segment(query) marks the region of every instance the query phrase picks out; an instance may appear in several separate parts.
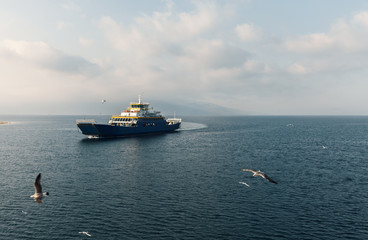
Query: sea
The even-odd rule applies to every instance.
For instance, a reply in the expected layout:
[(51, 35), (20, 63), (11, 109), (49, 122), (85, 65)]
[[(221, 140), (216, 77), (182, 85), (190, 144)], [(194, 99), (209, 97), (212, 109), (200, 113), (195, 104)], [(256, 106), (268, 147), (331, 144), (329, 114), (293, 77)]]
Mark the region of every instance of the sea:
[[(368, 239), (368, 116), (250, 116), (228, 117), (184, 117), (180, 131), (165, 134), (106, 139), (90, 139), (78, 131), (75, 121), (81, 118), (93, 118), (99, 123), (108, 122), (109, 116), (2, 116), (0, 120), (12, 123), (0, 125), (0, 240), (29, 239), (250, 239)], [(38, 173), (42, 174), (42, 190), (50, 192), (40, 205), (30, 197), (34, 192), (33, 184)], [(242, 169), (261, 170), (279, 184), (275, 184)]]

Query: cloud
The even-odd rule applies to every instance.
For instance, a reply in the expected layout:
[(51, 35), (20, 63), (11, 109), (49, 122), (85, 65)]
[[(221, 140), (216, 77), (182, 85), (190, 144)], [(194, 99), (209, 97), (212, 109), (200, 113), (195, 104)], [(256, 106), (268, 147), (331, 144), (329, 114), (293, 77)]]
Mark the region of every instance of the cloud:
[(368, 39), (368, 11), (363, 11), (355, 14), (349, 19), (339, 19), (332, 23), (327, 32), (313, 33), (295, 37), (290, 37), (284, 42), (285, 52), (294, 61), (287, 66), (287, 73), (300, 76), (304, 75), (307, 76), (319, 74), (321, 79), (329, 79), (333, 74), (338, 80), (342, 75), (362, 73), (368, 68), (368, 64), (365, 60), (368, 56), (368, 42), (365, 40)]
[[(125, 85), (150, 89), (150, 92), (156, 91), (179, 92), (185, 96), (197, 94), (202, 91), (206, 92), (210, 91), (209, 86), (213, 86), (212, 90), (221, 91), (221, 85), (231, 85), (232, 79), (226, 78), (220, 79), (212, 74), (216, 72), (226, 72), (230, 75), (237, 75), (239, 71), (246, 71), (244, 66), (251, 56), (249, 52), (238, 46), (218, 38), (217, 33), (222, 31), (219, 21), (229, 14), (221, 10), (215, 5), (211, 3), (206, 5), (201, 3), (196, 5), (194, 11), (188, 12), (172, 12), (173, 6), (169, 7), (167, 11), (161, 12), (154, 12), (151, 16), (146, 15), (139, 17), (130, 25), (119, 23), (111, 17), (105, 16), (100, 19), (100, 28), (106, 38), (120, 58), (114, 60), (116, 76), (124, 80)], [(248, 61), (248, 69), (251, 67)]]
[(299, 37), (296, 39), (290, 40), (286, 42), (286, 46), (289, 51), (304, 53), (312, 53), (317, 52), (326, 51), (333, 48), (336, 43), (336, 40), (332, 37), (326, 34), (320, 33), (314, 33), (316, 34), (311, 34), (304, 36)]
[(260, 28), (253, 26), (255, 25), (247, 24), (243, 24), (241, 25), (237, 25), (235, 29), (236, 32), (238, 36), (241, 40), (246, 42), (259, 40), (262, 36), (262, 32)]
[[(303, 112), (303, 108), (295, 107), (297, 102), (313, 111), (313, 102), (319, 101), (337, 88), (354, 90), (347, 82), (354, 78), (359, 79), (367, 74), (368, 33), (368, 11), (357, 12), (348, 19), (337, 19), (325, 31), (311, 32), (307, 34), (293, 35), (288, 27), (270, 37), (274, 30), (259, 27), (260, 22), (245, 22), (243, 9), (239, 10), (239, 3), (221, 5), (216, 1), (194, 1), (181, 4), (186, 10), (178, 8), (171, 1), (167, 1), (165, 10), (142, 13), (134, 16), (125, 16), (107, 15), (103, 17), (96, 15), (96, 11), (90, 11), (92, 7), (102, 6), (98, 3), (90, 8), (80, 8), (71, 1), (61, 7), (72, 12), (60, 11), (65, 15), (52, 20), (54, 24), (41, 26), (40, 41), (29, 41), (36, 35), (20, 35), (24, 41), (8, 40), (0, 41), (0, 59), (5, 88), (0, 91), (2, 98), (17, 101), (22, 99), (36, 99), (40, 101), (68, 99), (72, 102), (81, 98), (98, 99), (108, 96), (109, 102), (130, 100), (122, 97), (134, 97), (142, 92), (150, 99), (174, 99), (179, 102), (206, 101), (217, 104), (229, 104), (240, 109), (261, 109), (260, 113), (277, 113), (278, 109), (283, 109), (285, 113), (294, 113), (290, 109), (294, 106), (295, 111)], [(85, 15), (73, 19), (73, 27), (70, 22), (58, 21), (85, 11)], [(46, 36), (54, 43), (58, 43), (58, 49), (41, 37)], [(56, 30), (68, 30), (67, 36)], [(361, 86), (366, 86), (363, 81), (355, 80)], [(50, 25), (57, 37), (50, 33)], [(77, 26), (83, 26), (82, 33)], [(47, 94), (41, 90), (48, 88)]]
[[(305, 66), (303, 73), (302, 62), (290, 69), (288, 64), (284, 69), (276, 64), (266, 62), (257, 56), (259, 48), (266, 48), (259, 41), (264, 42), (262, 30), (254, 25), (250, 24), (233, 25), (231, 29), (235, 29), (242, 41), (233, 38), (223, 37), (224, 27), (220, 21), (228, 17), (228, 12), (222, 12), (218, 6), (212, 5), (208, 8), (196, 4), (195, 10), (190, 12), (174, 12), (171, 8), (163, 13), (156, 12), (149, 16), (145, 15), (135, 19), (130, 25), (117, 22), (114, 18), (107, 16), (101, 18), (99, 24), (100, 28), (116, 55), (113, 60), (115, 79), (124, 79), (116, 88), (116, 95), (120, 89), (140, 89), (144, 92), (149, 92), (157, 97), (168, 96), (172, 93), (174, 97), (180, 101), (187, 99), (200, 99), (223, 105), (222, 99), (230, 94), (238, 105), (246, 95), (270, 97), (282, 93), (287, 95), (297, 83), (292, 81), (291, 76), (295, 74), (303, 75), (308, 73)], [(277, 45), (273, 50), (268, 45), (268, 54), (277, 52), (281, 45)], [(247, 44), (251, 40), (253, 48), (251, 52)], [(277, 89), (279, 93), (275, 94), (273, 89)], [(197, 22), (202, 24), (193, 24)]]
[(295, 74), (306, 74), (307, 72), (307, 71), (306, 67), (300, 64), (296, 63), (294, 64), (293, 64), (288, 68), (290, 69), (288, 69), (290, 73)]
[(325, 53), (334, 54), (348, 53), (364, 51), (368, 51), (368, 43), (366, 40), (368, 37), (368, 12), (359, 12), (352, 17), (349, 21), (342, 19), (337, 20), (331, 27), (329, 31), (325, 33), (315, 33), (288, 39), (285, 43), (287, 50), (293, 52), (307, 54)]
[(81, 10), (80, 6), (75, 3), (71, 1), (61, 4), (61, 7), (66, 10), (69, 11), (81, 11)]
[(368, 27), (368, 13), (367, 11), (364, 11), (360, 12), (354, 15), (353, 20), (352, 18), (352, 23), (359, 24), (364, 25), (362, 26)]
[(62, 21), (58, 21), (56, 24), (56, 28), (59, 30), (63, 30), (64, 29), (69, 26), (68, 25), (67, 23)]
[(93, 45), (94, 44), (94, 40), (93, 39), (89, 39), (84, 37), (80, 37), (79, 36), (78, 41), (81, 45), (85, 47), (89, 47)]
[(0, 58), (5, 58), (9, 60), (20, 61), (26, 63), (30, 65), (34, 65), (40, 68), (40, 69), (53, 71), (62, 72), (70, 74), (96, 74), (98, 70), (98, 66), (95, 64), (79, 56), (75, 56), (66, 54), (49, 46), (44, 42), (17, 41), (13, 40), (5, 40), (0, 43)]
[(102, 17), (100, 21), (100, 26), (108, 40), (117, 50), (128, 53), (134, 51), (136, 55), (145, 57), (150, 56), (162, 56), (162, 54), (179, 54), (178, 49), (194, 40), (194, 41), (215, 28), (218, 20), (218, 11), (216, 5), (212, 4), (197, 4), (195, 11), (189, 13), (185, 12), (176, 13), (172, 11), (170, 6), (166, 12), (154, 12), (151, 16), (145, 15), (136, 18), (133, 24), (129, 26), (117, 23), (114, 19), (108, 16)]
[(185, 66), (189, 66), (193, 69), (205, 69), (228, 68), (237, 67), (243, 65), (250, 55), (249, 53), (242, 49), (237, 46), (232, 45), (225, 43), (221, 40), (202, 40), (188, 46), (182, 50), (182, 55), (178, 59), (181, 63), (185, 63)]

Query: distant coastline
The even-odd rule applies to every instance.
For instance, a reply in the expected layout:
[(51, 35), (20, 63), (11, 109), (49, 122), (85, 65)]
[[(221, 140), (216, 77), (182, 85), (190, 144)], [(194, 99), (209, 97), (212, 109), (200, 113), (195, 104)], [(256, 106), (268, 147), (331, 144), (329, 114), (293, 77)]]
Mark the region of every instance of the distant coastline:
[(10, 124), (10, 122), (2, 121), (0, 121), (0, 125), (5, 124)]

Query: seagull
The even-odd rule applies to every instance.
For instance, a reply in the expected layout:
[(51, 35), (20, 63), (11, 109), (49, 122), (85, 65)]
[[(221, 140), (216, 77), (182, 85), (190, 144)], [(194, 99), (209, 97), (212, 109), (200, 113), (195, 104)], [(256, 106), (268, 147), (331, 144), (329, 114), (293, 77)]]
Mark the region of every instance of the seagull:
[(247, 186), (250, 187), (247, 183), (243, 182), (239, 182), (239, 183)]
[(83, 234), (90, 237), (93, 236), (87, 232), (79, 232), (79, 234)]
[(42, 192), (41, 179), (41, 173), (39, 173), (35, 180), (34, 184), (35, 194), (29, 197), (34, 198), (35, 201), (39, 203), (42, 203), (42, 197), (45, 196), (49, 195), (49, 192)]
[(270, 182), (277, 184), (277, 182), (268, 177), (265, 173), (259, 170), (257, 171), (249, 169), (242, 169), (242, 171), (247, 171), (252, 172), (254, 177), (259, 176), (260, 176), (265, 179), (269, 181)]
[(327, 149), (327, 146), (322, 146), (322, 149)]

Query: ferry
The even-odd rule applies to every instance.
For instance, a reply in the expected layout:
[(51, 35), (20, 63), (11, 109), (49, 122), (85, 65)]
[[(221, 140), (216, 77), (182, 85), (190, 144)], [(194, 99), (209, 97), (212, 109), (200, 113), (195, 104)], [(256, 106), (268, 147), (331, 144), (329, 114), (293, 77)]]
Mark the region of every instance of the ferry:
[(136, 135), (172, 132), (180, 128), (181, 122), (181, 118), (170, 118), (166, 119), (159, 111), (154, 111), (153, 108), (149, 107), (149, 103), (145, 103), (141, 101), (141, 97), (139, 95), (138, 102), (132, 102), (129, 107), (118, 115), (113, 115), (107, 124), (100, 124), (93, 120), (76, 120), (76, 124), (83, 134), (91, 138), (110, 137), (120, 137)]

